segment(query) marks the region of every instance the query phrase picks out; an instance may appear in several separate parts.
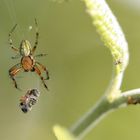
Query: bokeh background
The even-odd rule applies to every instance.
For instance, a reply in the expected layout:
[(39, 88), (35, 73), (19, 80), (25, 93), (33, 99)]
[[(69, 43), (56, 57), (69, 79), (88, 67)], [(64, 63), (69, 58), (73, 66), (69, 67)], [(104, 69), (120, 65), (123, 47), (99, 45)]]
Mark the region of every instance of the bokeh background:
[[(83, 2), (79, 0), (71, 0), (60, 3), (49, 0), (41, 0), (37, 1), (31, 0), (26, 0), (22, 1), (16, 0), (0, 0), (0, 140), (56, 140), (52, 130), (52, 127), (56, 124), (60, 124), (68, 128), (90, 108), (94, 105), (99, 98), (103, 95), (109, 84), (112, 74), (112, 59), (109, 50), (105, 48), (98, 35), (95, 28), (92, 25), (90, 17), (87, 13)], [(123, 80), (122, 89), (124, 91), (126, 90), (140, 87), (140, 21), (140, 4), (139, 0), (107, 0), (107, 1), (123, 29), (129, 44), (130, 57), (130, 61)], [(14, 88), (12, 81), (9, 77), (8, 72), (9, 68), (18, 63), (21, 59), (12, 60), (11, 57), (15, 55), (8, 42), (8, 33), (17, 22), (18, 26), (13, 35), (13, 40), (16, 47), (19, 47), (20, 41), (23, 39), (28, 39), (33, 44), (35, 40), (35, 31), (34, 18), (36, 18), (38, 22), (40, 36), (39, 39), (39, 44), (35, 54), (43, 53), (47, 53), (47, 57), (37, 58), (37, 60), (46, 66), (50, 73), (50, 80), (46, 82), (50, 90), (48, 91), (44, 88), (38, 76), (34, 73), (24, 73), (22, 72), (17, 75), (17, 82), (22, 91), (19, 91)], [(91, 140), (95, 139), (100, 140), (126, 140), (139, 139), (140, 135), (139, 131), (140, 129), (140, 106), (136, 105), (123, 109), (121, 109), (109, 115), (97, 125), (98, 126), (86, 136), (84, 140)], [(19, 99), (30, 88), (38, 88), (41, 93), (38, 103), (34, 106), (32, 110), (26, 114), (22, 113), (19, 107)], [(33, 26), (32, 30), (29, 30), (29, 26)]]

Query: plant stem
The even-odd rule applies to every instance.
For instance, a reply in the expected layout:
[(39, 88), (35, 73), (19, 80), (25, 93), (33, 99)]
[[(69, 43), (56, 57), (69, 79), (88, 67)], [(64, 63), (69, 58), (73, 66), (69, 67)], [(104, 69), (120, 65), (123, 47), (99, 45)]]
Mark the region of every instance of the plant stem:
[(70, 130), (72, 134), (76, 136), (79, 139), (83, 138), (90, 130), (94, 128), (99, 121), (110, 112), (115, 110), (119, 108), (120, 107), (125, 107), (129, 105), (130, 104), (136, 104), (140, 102), (140, 89), (134, 89), (136, 90), (131, 90), (123, 93), (116, 99), (112, 102), (110, 103), (107, 97), (108, 96), (103, 96), (95, 106), (91, 109), (77, 122), (72, 126)]
[(112, 55), (114, 64), (114, 73), (110, 86), (107, 91), (105, 95), (98, 101), (96, 105), (92, 108), (78, 121), (72, 126), (70, 130), (71, 132), (70, 136), (67, 135), (68, 133), (60, 127), (55, 127), (55, 133), (59, 140), (64, 140), (69, 139), (66, 137), (68, 137), (72, 140), (71, 135), (72, 133), (77, 138), (79, 139), (84, 137), (89, 131), (90, 130), (106, 115), (110, 112), (121, 106), (123, 104), (127, 105), (128, 104), (135, 104), (140, 103), (140, 89), (129, 91), (122, 94), (120, 89), (124, 73), (128, 63), (129, 59), (128, 45), (122, 30), (116, 18), (113, 14), (111, 10), (105, 0), (82, 0), (85, 4), (87, 10), (92, 20), (93, 25), (95, 25), (96, 29), (100, 36), (105, 46), (108, 47)]
[(106, 96), (102, 97), (96, 105), (91, 109), (82, 117), (76, 122), (77, 123), (73, 125), (70, 130), (72, 134), (79, 138), (85, 137), (83, 136), (86, 135), (90, 130), (91, 129), (95, 126), (100, 119), (101, 118), (104, 116), (106, 111), (110, 109), (108, 109), (109, 105), (108, 107), (109, 102), (108, 102), (106, 97), (104, 97)]

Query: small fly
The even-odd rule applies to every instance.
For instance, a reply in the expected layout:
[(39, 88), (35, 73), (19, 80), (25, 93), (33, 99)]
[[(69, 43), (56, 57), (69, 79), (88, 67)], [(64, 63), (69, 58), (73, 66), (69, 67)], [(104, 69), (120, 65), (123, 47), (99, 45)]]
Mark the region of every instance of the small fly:
[(40, 97), (40, 92), (36, 89), (32, 89), (28, 90), (26, 94), (20, 98), (20, 107), (23, 112), (26, 113), (30, 111), (31, 111), (33, 105), (35, 105), (38, 100), (39, 95)]

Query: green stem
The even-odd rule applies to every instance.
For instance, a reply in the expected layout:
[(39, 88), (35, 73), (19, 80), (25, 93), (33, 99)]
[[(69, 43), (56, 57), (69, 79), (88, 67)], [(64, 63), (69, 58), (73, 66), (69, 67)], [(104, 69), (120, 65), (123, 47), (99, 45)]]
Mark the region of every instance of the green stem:
[(91, 109), (78, 121), (72, 126), (70, 130), (73, 135), (74, 135), (79, 139), (83, 138), (90, 130), (94, 128), (99, 121), (110, 112), (115, 110), (124, 105), (123, 107), (126, 107), (128, 104), (129, 101), (129, 104), (136, 104), (140, 102), (140, 89), (134, 89), (136, 90), (131, 90), (123, 93), (116, 99), (112, 102), (110, 103), (107, 97), (107, 96), (102, 97), (98, 103)]
[(110, 86), (107, 91), (105, 95), (98, 101), (96, 105), (87, 112), (83, 117), (72, 126), (70, 130), (72, 132), (70, 135), (66, 130), (62, 128), (57, 126), (54, 130), (56, 135), (59, 140), (68, 140), (69, 136), (69, 140), (73, 140), (73, 136), (72, 138), (71, 135), (72, 133), (75, 137), (79, 139), (84, 137), (101, 119), (111, 111), (112, 111), (119, 107), (123, 104), (135, 104), (140, 102), (140, 89), (129, 91), (122, 94), (120, 89), (122, 81), (123, 75), (127, 66), (129, 59), (128, 45), (122, 30), (116, 18), (113, 14), (111, 10), (105, 0), (83, 0), (84, 4), (85, 2), (86, 9), (92, 19), (92, 22), (95, 26), (105, 46), (108, 47), (111, 52), (113, 58), (114, 66), (114, 73)]
[(79, 138), (79, 137), (81, 138), (88, 133), (88, 131), (96, 125), (98, 121), (108, 109), (109, 105), (109, 102), (108, 102), (106, 97), (104, 97), (106, 96), (102, 97), (100, 101), (94, 106), (96, 107), (94, 107), (87, 112), (84, 116), (80, 118), (80, 120), (76, 122), (77, 123), (73, 125), (70, 130), (72, 133), (74, 135)]

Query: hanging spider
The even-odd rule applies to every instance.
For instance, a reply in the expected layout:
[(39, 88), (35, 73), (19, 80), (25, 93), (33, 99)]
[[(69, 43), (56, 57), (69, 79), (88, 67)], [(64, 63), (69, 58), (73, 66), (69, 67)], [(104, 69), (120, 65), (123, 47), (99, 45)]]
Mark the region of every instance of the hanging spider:
[[(47, 84), (46, 86), (45, 80), (48, 80), (49, 79), (49, 75), (48, 71), (45, 66), (40, 63), (34, 60), (36, 59), (33, 58), (40, 56), (45, 56), (45, 54), (41, 54), (37, 55), (34, 56), (34, 53), (36, 49), (37, 48), (39, 35), (38, 28), (37, 20), (35, 18), (36, 32), (36, 38), (35, 43), (32, 49), (30, 42), (27, 40), (22, 40), (20, 44), (19, 48), (17, 48), (13, 45), (13, 41), (11, 37), (13, 32), (15, 29), (17, 25), (17, 24), (13, 27), (9, 34), (9, 42), (10, 46), (14, 51), (18, 53), (16, 56), (15, 56), (11, 58), (15, 59), (19, 57), (21, 57), (20, 63), (19, 63), (15, 65), (11, 68), (10, 67), (9, 74), (11, 79), (13, 80), (15, 88), (19, 89), (17, 85), (17, 83), (15, 79), (15, 76), (22, 70), (26, 71), (24, 72), (30, 72), (28, 71), (35, 72), (39, 75), (42, 82), (45, 88), (48, 89)], [(46, 76), (48, 77), (44, 78), (41, 74), (41, 70), (43, 70), (46, 72)]]

